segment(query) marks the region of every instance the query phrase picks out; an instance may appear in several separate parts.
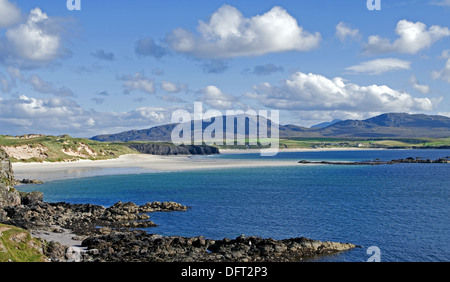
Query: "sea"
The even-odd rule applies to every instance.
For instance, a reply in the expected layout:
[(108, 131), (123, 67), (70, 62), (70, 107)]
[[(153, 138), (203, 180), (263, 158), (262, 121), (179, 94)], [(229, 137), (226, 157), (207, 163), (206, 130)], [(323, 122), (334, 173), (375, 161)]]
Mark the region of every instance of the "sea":
[(450, 156), (450, 150), (360, 150), (348, 151), (281, 152), (273, 157), (262, 157), (258, 153), (228, 154), (213, 156), (196, 156), (192, 158), (213, 158), (275, 160), (284, 160), (292, 162), (294, 166), (218, 169), (178, 172), (135, 173), (131, 171), (121, 174), (51, 181), (44, 184), (18, 187), (22, 191), (42, 191), (46, 202), (90, 203), (108, 207), (119, 201), (125, 202), (132, 201), (139, 205), (155, 201), (174, 201), (192, 207), (186, 212), (159, 212), (150, 214), (151, 220), (160, 226), (144, 229), (149, 233), (190, 237), (197, 236), (213, 239), (234, 238), (240, 235), (279, 239), (302, 237), (324, 241), (347, 242), (355, 244), (358, 248), (337, 254), (312, 258), (306, 261), (333, 262), (363, 262), (368, 261), (397, 262), (450, 262), (450, 164), (402, 164), (373, 166), (297, 165), (297, 161), (304, 160), (351, 161), (388, 160), (412, 157), (435, 159)]

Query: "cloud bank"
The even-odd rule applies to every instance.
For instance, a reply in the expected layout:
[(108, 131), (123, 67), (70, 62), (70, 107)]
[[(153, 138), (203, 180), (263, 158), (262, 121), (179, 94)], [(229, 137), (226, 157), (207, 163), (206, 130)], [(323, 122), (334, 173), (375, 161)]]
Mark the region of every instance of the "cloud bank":
[(428, 111), (433, 110), (439, 103), (442, 99), (416, 98), (405, 92), (395, 90), (385, 85), (377, 85), (361, 86), (353, 83), (347, 82), (338, 77), (331, 79), (317, 74), (297, 72), (288, 79), (275, 86), (269, 83), (263, 83), (254, 86), (254, 92), (246, 94), (246, 96), (257, 100), (267, 107), (289, 110), (314, 111), (339, 111), (362, 112), (395, 112)]

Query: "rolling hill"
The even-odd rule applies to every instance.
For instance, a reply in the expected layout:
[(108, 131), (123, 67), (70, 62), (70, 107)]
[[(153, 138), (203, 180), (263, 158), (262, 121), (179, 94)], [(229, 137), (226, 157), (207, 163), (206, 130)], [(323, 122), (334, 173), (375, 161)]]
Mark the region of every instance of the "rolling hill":
[[(419, 114), (393, 113), (388, 113), (364, 120), (346, 120), (336, 122), (324, 127), (316, 127), (310, 128), (294, 125), (279, 125), (279, 134), (280, 138), (443, 138), (450, 137), (450, 118), (444, 116)], [(121, 133), (95, 136), (90, 139), (103, 142), (150, 141), (170, 141), (172, 131), (178, 124), (166, 124), (147, 129), (127, 131)], [(246, 122), (247, 127), (245, 133), (247, 138), (255, 136), (249, 136), (248, 125), (257, 126), (261, 122), (266, 122), (270, 130), (271, 121), (253, 116), (249, 118)], [(214, 119), (209, 122), (204, 121), (197, 128), (204, 130), (214, 121)], [(226, 127), (226, 119), (223, 117), (223, 131)], [(192, 135), (194, 135), (194, 122), (191, 122)], [(235, 133), (237, 120), (235, 119), (234, 123)]]

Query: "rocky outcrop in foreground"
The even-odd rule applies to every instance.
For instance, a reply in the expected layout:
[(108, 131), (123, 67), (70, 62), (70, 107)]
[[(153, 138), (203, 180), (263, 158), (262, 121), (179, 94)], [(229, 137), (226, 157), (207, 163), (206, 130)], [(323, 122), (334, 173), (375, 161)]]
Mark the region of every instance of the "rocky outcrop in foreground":
[[(23, 194), (21, 200), (22, 204), (14, 207), (7, 207), (3, 209), (6, 213), (3, 223), (23, 228), (30, 231), (35, 230), (45, 230), (49, 232), (63, 232), (62, 228), (69, 229), (75, 234), (78, 240), (84, 239), (81, 245), (87, 249), (78, 253), (80, 261), (115, 262), (140, 262), (144, 261), (163, 262), (237, 262), (281, 262), (298, 261), (311, 256), (334, 253), (351, 249), (357, 246), (352, 244), (316, 241), (305, 238), (298, 238), (282, 240), (267, 239), (241, 236), (235, 239), (212, 240), (201, 237), (188, 238), (177, 236), (168, 237), (157, 235), (153, 235), (136, 229), (157, 226), (147, 213), (156, 212), (185, 211), (189, 208), (178, 203), (170, 202), (154, 202), (139, 206), (131, 202), (119, 202), (108, 208), (96, 205), (86, 204), (48, 203), (42, 201), (43, 196), (41, 192)], [(49, 243), (44, 247), (46, 255), (54, 261), (67, 261), (71, 247), (65, 247), (55, 243)]]
[(201, 237), (188, 238), (176, 236), (166, 237), (139, 232), (132, 233), (114, 233), (107, 235), (87, 238), (82, 244), (90, 250), (90, 260), (97, 261), (118, 262), (138, 262), (142, 261), (151, 262), (289, 262), (300, 261), (305, 258), (313, 256), (334, 253), (351, 249), (357, 246), (346, 243), (322, 242), (304, 238), (296, 238), (283, 240), (265, 239), (258, 237), (247, 237), (243, 235), (234, 239), (212, 240)]
[(25, 193), (21, 199), (22, 205), (12, 207), (10, 206), (3, 209), (6, 214), (0, 222), (7, 224), (17, 226), (29, 230), (43, 230), (57, 233), (60, 228), (71, 229), (75, 233), (83, 236), (109, 233), (115, 230), (127, 230), (131, 229), (152, 227), (157, 226), (151, 219), (147, 213), (155, 211), (186, 211), (188, 207), (172, 202), (154, 202), (139, 206), (131, 202), (124, 203), (119, 202), (107, 208), (97, 205), (88, 204), (48, 203), (43, 201), (43, 194), (40, 192), (33, 192), (29, 193)]

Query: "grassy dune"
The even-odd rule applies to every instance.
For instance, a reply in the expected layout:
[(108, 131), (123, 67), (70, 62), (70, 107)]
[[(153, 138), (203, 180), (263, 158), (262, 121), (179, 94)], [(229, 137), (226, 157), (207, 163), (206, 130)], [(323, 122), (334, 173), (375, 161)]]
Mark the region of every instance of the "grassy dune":
[(38, 135), (30, 137), (26, 136), (17, 137), (9, 136), (0, 136), (0, 147), (12, 153), (9, 154), (12, 161), (32, 162), (47, 161), (54, 162), (65, 161), (69, 161), (81, 159), (87, 159), (96, 160), (116, 158), (121, 155), (128, 154), (132, 154), (137, 152), (122, 144), (92, 141), (92, 140), (81, 138), (73, 138), (67, 135), (59, 136), (47, 136)]

